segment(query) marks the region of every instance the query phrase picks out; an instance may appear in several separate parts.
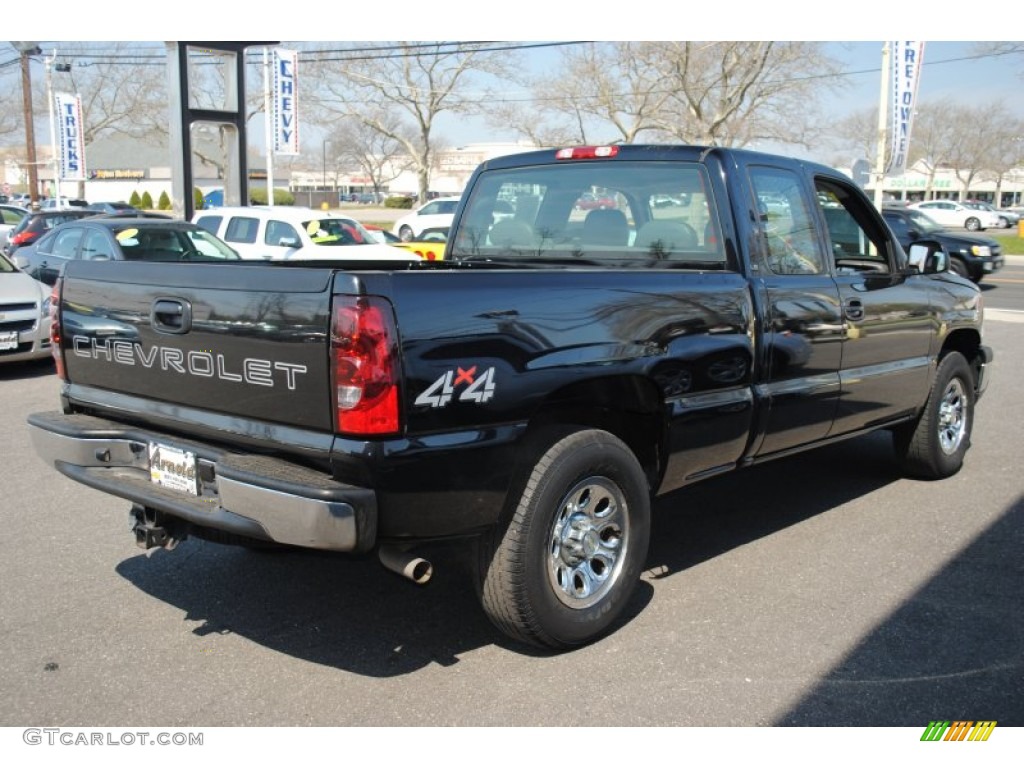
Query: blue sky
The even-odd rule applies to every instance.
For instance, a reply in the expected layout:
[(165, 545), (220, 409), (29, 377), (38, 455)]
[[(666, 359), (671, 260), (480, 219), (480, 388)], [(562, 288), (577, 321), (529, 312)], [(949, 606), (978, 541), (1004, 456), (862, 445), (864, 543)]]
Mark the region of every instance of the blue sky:
[[(960, 41), (927, 41), (919, 90), (919, 101), (982, 106), (999, 101), (1024, 118), (1024, 56), (980, 56), (976, 43)], [(844, 63), (843, 70), (850, 75), (843, 90), (823, 99), (825, 113), (840, 119), (849, 113), (877, 107), (881, 90), (882, 41), (826, 42), (829, 54)], [(484, 120), (469, 120), (461, 118), (439, 120), (440, 132), (451, 144), (515, 140), (516, 135), (488, 126)], [(531, 71), (542, 72), (557, 64), (561, 55), (559, 47), (529, 50), (523, 54)], [(834, 153), (830, 152), (812, 159), (825, 160)]]

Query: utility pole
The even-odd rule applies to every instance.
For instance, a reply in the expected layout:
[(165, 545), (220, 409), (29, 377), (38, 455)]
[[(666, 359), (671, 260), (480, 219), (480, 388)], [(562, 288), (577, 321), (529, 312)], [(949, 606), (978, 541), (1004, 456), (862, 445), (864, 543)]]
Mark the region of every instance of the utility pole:
[(41, 50), (36, 42), (13, 42), (12, 45), (19, 51), (22, 79), (23, 105), (26, 141), (26, 151), (29, 181), (30, 209), (34, 211), (39, 209), (38, 179), (32, 101), (30, 69), (30, 56), (41, 54)]

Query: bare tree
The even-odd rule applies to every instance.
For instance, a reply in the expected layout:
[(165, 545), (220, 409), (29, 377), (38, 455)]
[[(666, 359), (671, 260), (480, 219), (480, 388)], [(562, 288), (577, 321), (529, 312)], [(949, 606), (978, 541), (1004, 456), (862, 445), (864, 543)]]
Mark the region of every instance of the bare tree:
[(166, 63), (161, 49), (159, 58), (144, 57), (136, 44), (124, 42), (104, 43), (105, 51), (103, 55), (80, 55), (71, 50), (67, 55), (72, 67), (68, 75), (54, 76), (53, 90), (66, 90), (81, 95), (83, 116), (83, 140), (88, 144), (103, 136), (120, 135), (143, 138), (166, 133), (167, 113), (167, 88)]
[(5, 71), (0, 79), (0, 103), (4, 104), (6, 108), (0, 110), (0, 144), (9, 144), (24, 139), (24, 130), (22, 118), (22, 110), (16, 106), (22, 104), (21, 85), (21, 80), (16, 74), (19, 70), (14, 66)]
[(774, 141), (809, 146), (818, 135), (816, 115), (812, 112), (820, 93), (841, 83), (839, 63), (827, 56), (818, 42), (624, 42), (590, 46), (564, 55), (562, 69), (536, 86), (537, 105), (560, 114), (564, 124), (578, 127), (578, 138), (604, 131), (617, 134), (616, 140), (635, 143), (641, 135), (690, 143), (744, 147), (756, 141)]
[(307, 69), (318, 81), (317, 97), (327, 120), (332, 116), (353, 118), (402, 146), (416, 171), (421, 199), (427, 197), (435, 142), (435, 120), (443, 113), (471, 114), (481, 112), (488, 101), (488, 94), (474, 82), (474, 76), (480, 74), (503, 76), (508, 72), (510, 57), (508, 51), (491, 51), (486, 44), (462, 43), (409, 43), (399, 42), (378, 46), (373, 51), (332, 57), (310, 54)]
[[(588, 132), (600, 134), (595, 138), (598, 143), (624, 142), (633, 143), (642, 132), (661, 128), (660, 118), (671, 93), (661, 85), (658, 70), (651, 66), (647, 56), (649, 47), (646, 43), (614, 42), (600, 44), (592, 43), (563, 52), (561, 68), (558, 72), (537, 82), (534, 87), (536, 109), (519, 117), (514, 124), (536, 142), (544, 144), (589, 143)], [(535, 121), (538, 114), (557, 114), (560, 119), (553, 127), (546, 127), (547, 134), (538, 132)]]
[(934, 195), (934, 185), (938, 168), (950, 165), (952, 152), (951, 148), (957, 141), (958, 128), (950, 118), (947, 104), (922, 102), (916, 107), (908, 157), (910, 164), (924, 169), (928, 173), (924, 193), (925, 199), (932, 199)]
[[(405, 169), (404, 156), (401, 143), (388, 134), (371, 127), (365, 121), (348, 118), (336, 126), (327, 139), (336, 150), (337, 159), (359, 170), (369, 178), (375, 193), (380, 193), (384, 185), (396, 178)], [(399, 129), (394, 118), (385, 114), (377, 116), (376, 122), (391, 126), (390, 133), (396, 133)]]
[(850, 114), (832, 124), (832, 131), (831, 144), (838, 145), (845, 149), (852, 149), (856, 157), (865, 159), (874, 167), (878, 146), (878, 108), (868, 108)]
[(677, 140), (701, 144), (731, 146), (746, 146), (758, 141), (779, 142), (808, 147), (819, 137), (821, 121), (815, 111), (818, 98), (825, 90), (840, 86), (842, 78), (839, 62), (824, 54), (822, 44), (809, 42), (734, 41), (730, 42), (653, 42), (645, 45), (643, 55), (669, 94), (660, 118), (662, 132)]
[[(965, 198), (973, 182), (986, 171), (992, 171), (997, 157), (1005, 146), (1007, 138), (1005, 127), (1015, 121), (1003, 104), (996, 102), (980, 108), (963, 104), (924, 104), (915, 119), (914, 132), (911, 142), (911, 159), (919, 158), (931, 168), (933, 177), (935, 168), (941, 167), (951, 168), (961, 186), (958, 197)], [(986, 120), (977, 120), (979, 114), (986, 115)], [(931, 197), (931, 181), (927, 194)], [(971, 126), (969, 131), (964, 126)]]

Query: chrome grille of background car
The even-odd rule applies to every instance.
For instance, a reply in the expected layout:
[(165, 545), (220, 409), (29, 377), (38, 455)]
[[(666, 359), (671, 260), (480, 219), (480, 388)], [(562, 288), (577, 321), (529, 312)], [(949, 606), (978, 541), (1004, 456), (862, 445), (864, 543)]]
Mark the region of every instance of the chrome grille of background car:
[(30, 331), (34, 329), (38, 320), (38, 305), (33, 302), (23, 302), (19, 303), (0, 304), (0, 332), (17, 331), (21, 332)]

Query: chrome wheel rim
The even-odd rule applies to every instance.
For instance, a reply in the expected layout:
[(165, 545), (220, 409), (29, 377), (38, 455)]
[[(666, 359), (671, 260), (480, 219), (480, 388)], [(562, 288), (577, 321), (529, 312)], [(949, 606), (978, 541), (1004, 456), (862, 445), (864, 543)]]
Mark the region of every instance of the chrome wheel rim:
[(946, 388), (939, 406), (938, 431), (939, 444), (944, 454), (949, 455), (955, 453), (962, 444), (967, 428), (967, 398), (963, 384), (960, 379), (953, 379)]
[(549, 582), (559, 601), (570, 608), (585, 609), (601, 601), (613, 588), (619, 579), (627, 551), (628, 537), (627, 504), (618, 486), (606, 477), (590, 477), (576, 484), (561, 500), (550, 532), (547, 568)]

